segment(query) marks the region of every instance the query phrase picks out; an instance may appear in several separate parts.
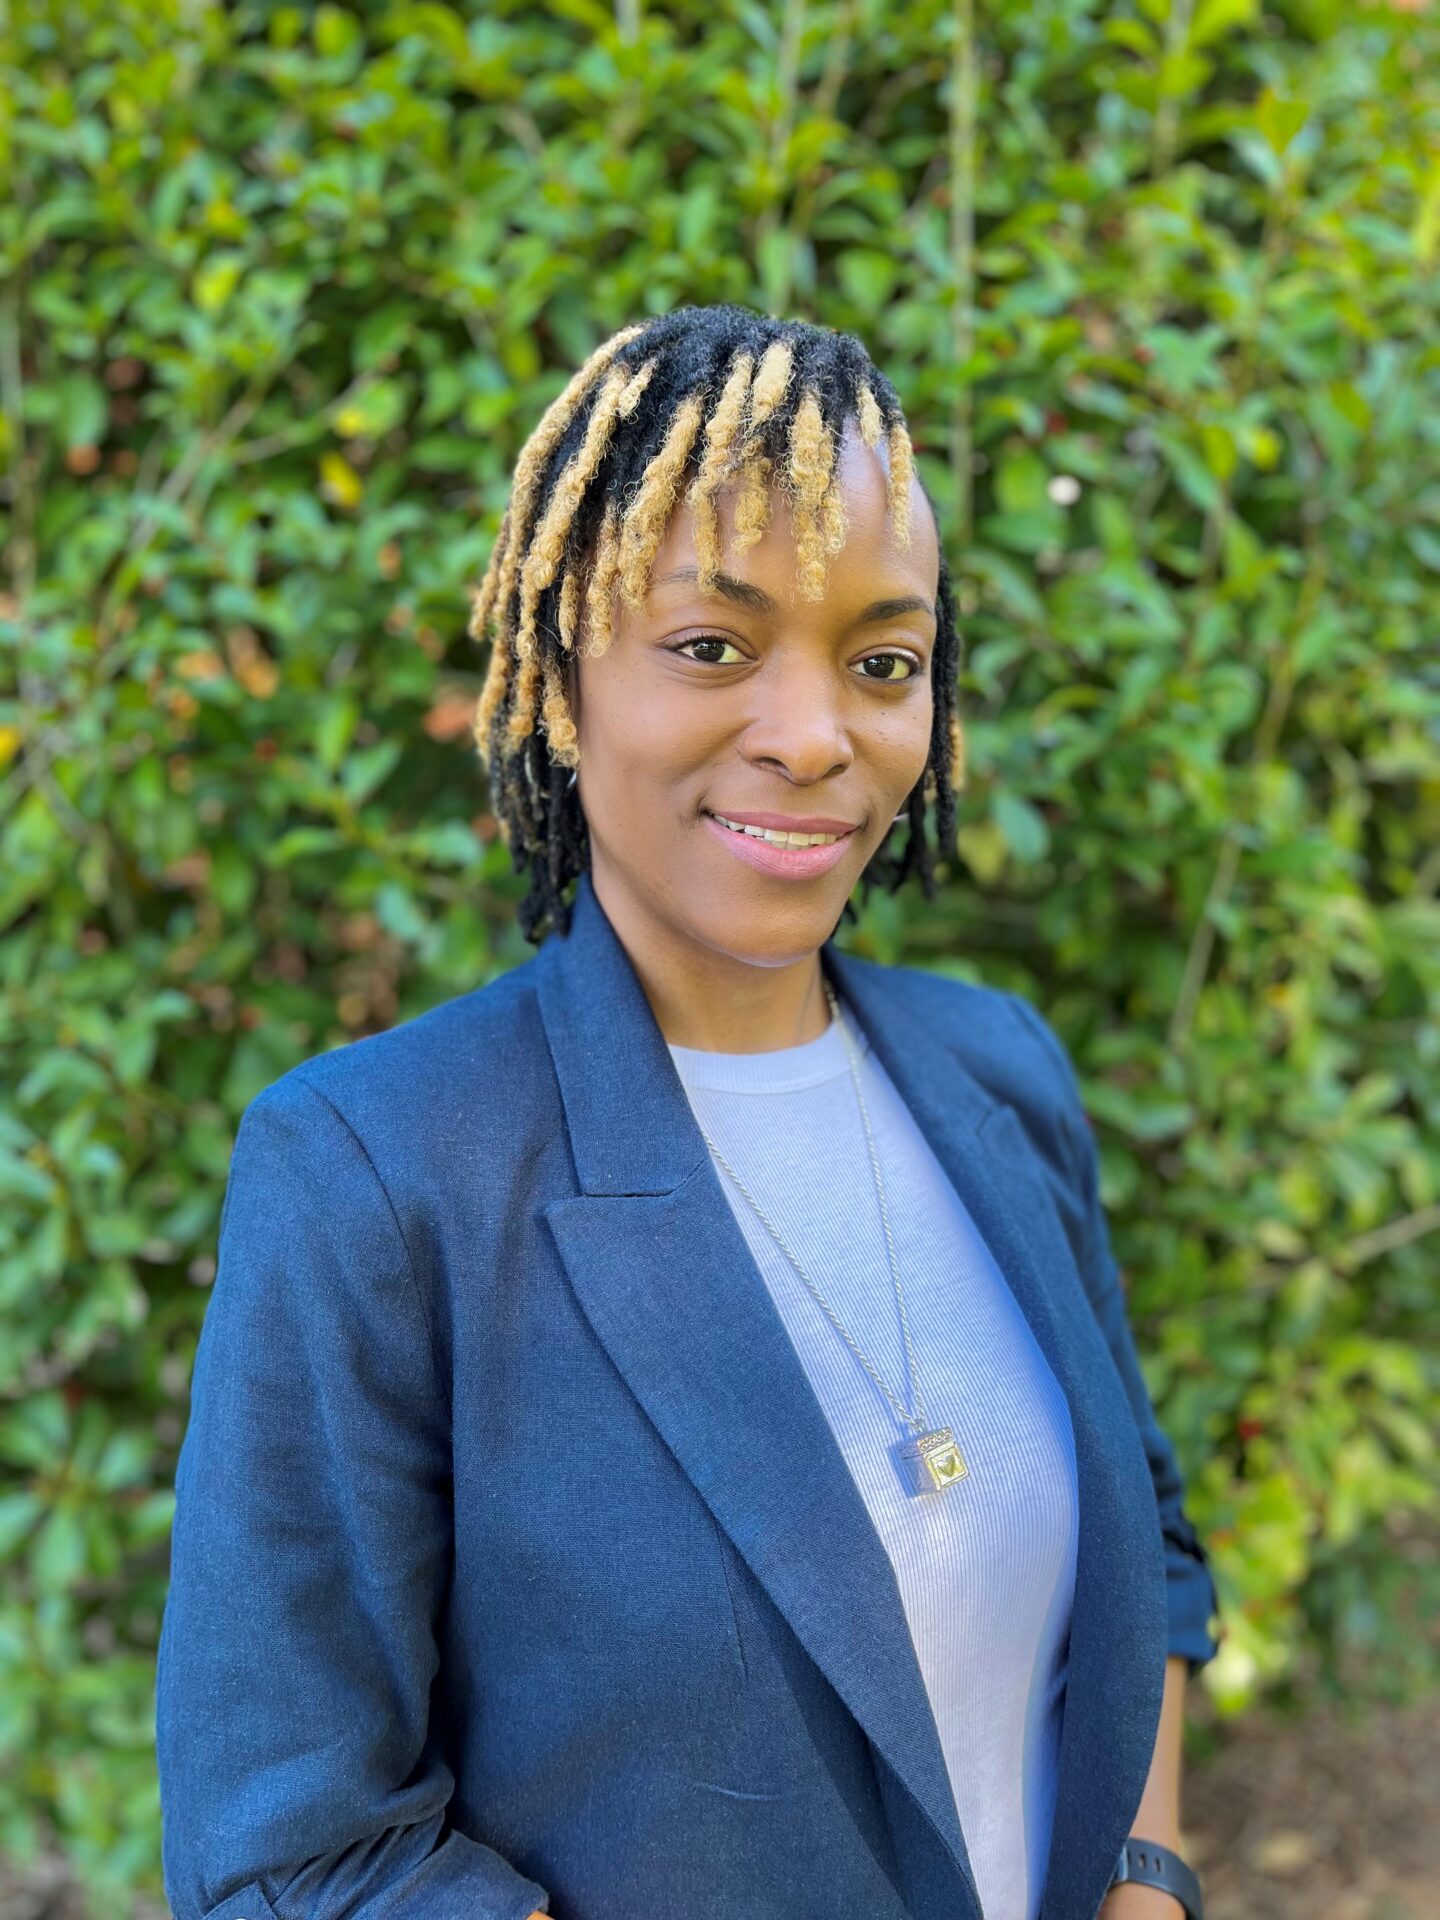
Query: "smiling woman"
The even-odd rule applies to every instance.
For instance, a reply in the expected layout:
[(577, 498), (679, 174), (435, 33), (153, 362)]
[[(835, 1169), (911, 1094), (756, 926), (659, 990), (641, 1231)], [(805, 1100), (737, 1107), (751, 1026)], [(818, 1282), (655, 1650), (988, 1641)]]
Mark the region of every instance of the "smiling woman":
[(294, 1067), (247, 1108), (236, 1144), (181, 1463), (156, 1705), (168, 1894), (176, 1920), (659, 1920), (1096, 1920), (1161, 1920), (1199, 1898), (1176, 1853), (1181, 1687), (1210, 1655), (1214, 1591), (1140, 1373), (1098, 1196), (1098, 1167), (1072, 1067), (1050, 1026), (1016, 995), (848, 954), (832, 938), (858, 884), (931, 878), (955, 831), (957, 638), (938, 531), (893, 391), (850, 337), (729, 307), (685, 310), (615, 335), (568, 384), (524, 447), (472, 627), (494, 644), (475, 729), (512, 855), (531, 880), (520, 919), (540, 950), (506, 975), (393, 1028)]

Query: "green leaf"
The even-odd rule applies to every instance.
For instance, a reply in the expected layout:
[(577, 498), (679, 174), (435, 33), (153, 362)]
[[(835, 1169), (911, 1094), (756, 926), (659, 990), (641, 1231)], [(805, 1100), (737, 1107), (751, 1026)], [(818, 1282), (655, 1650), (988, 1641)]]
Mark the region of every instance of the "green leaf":
[(875, 249), (851, 248), (841, 253), (834, 262), (838, 278), (846, 295), (866, 312), (877, 313), (887, 305), (892, 298), (898, 277), (898, 263), (892, 255)]
[(1048, 827), (1043, 815), (1023, 796), (1003, 789), (993, 796), (991, 813), (1015, 857), (1024, 864), (1033, 864), (1044, 858), (1049, 849), (1050, 839)]
[(351, 753), (341, 772), (341, 785), (352, 804), (359, 805), (379, 789), (398, 765), (404, 751), (404, 741), (392, 738), (383, 740)]
[(309, 826), (292, 829), (281, 837), (271, 849), (265, 863), (272, 868), (283, 868), (311, 854), (331, 852), (344, 844), (344, 835), (337, 829)]
[(1208, 46), (1233, 35), (1240, 29), (1251, 26), (1257, 19), (1260, 11), (1258, 0), (1198, 0), (1190, 28), (1189, 40), (1192, 47)]
[(1256, 124), (1268, 145), (1276, 155), (1283, 155), (1309, 117), (1309, 108), (1304, 100), (1280, 96), (1272, 87), (1267, 87), (1261, 94), (1256, 110)]

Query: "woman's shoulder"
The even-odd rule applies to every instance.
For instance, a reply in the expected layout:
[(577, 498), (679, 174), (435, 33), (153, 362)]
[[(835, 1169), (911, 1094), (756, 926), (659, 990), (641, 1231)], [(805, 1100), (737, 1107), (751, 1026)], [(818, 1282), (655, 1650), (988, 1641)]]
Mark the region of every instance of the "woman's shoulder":
[(276, 1108), (320, 1096), (375, 1157), (420, 1152), (430, 1140), (454, 1139), (462, 1130), (483, 1150), (488, 1132), (512, 1139), (524, 1128), (527, 1110), (541, 1105), (546, 1082), (545, 1045), (530, 966), (523, 963), (487, 983), (440, 1002), (379, 1032), (349, 1041), (296, 1063), (254, 1097), (250, 1106)]
[(921, 965), (879, 962), (846, 953), (846, 965), (902, 1003), (935, 1038), (959, 1049), (969, 1067), (988, 1089), (1008, 1101), (1012, 1092), (1023, 1094), (1028, 1089), (1069, 1095), (1075, 1088), (1074, 1068), (1067, 1050), (1052, 1024), (1031, 998), (1016, 991)]
[(989, 1101), (1014, 1111), (1032, 1142), (1046, 1158), (1063, 1168), (1070, 1162), (1075, 1128), (1086, 1126), (1078, 1080), (1070, 1055), (1049, 1019), (1029, 997), (1017, 991), (917, 965), (880, 963), (847, 955), (848, 963), (879, 989), (904, 1004), (911, 1018), (911, 1029), (925, 1044), (947, 1047)]

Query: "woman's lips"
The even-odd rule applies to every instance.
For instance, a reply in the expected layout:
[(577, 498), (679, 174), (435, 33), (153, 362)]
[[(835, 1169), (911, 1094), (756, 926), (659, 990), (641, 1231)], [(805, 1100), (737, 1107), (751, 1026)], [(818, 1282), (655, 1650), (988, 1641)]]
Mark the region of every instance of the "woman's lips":
[(845, 858), (855, 830), (850, 830), (831, 843), (796, 848), (780, 846), (728, 828), (708, 812), (703, 816), (705, 829), (723, 842), (735, 857), (760, 872), (795, 879), (813, 877), (827, 872)]

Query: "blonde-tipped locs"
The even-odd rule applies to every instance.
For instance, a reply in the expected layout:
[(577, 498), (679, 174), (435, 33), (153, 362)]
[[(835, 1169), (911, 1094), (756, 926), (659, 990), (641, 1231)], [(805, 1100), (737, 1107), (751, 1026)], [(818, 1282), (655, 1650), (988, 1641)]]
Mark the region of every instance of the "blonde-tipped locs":
[[(677, 507), (690, 509), (702, 588), (711, 587), (722, 566), (717, 497), (731, 489), (731, 554), (738, 556), (763, 537), (775, 493), (786, 499), (795, 531), (798, 591), (809, 600), (824, 597), (828, 557), (842, 550), (846, 532), (839, 454), (848, 421), (886, 464), (887, 504), (897, 546), (908, 549), (915, 468), (910, 436), (897, 395), (854, 337), (804, 323), (781, 322), (738, 306), (687, 308), (621, 330), (595, 350), (548, 408), (521, 451), (484, 578), (473, 590), (469, 634), (492, 647), (474, 719), (474, 740), (489, 777), (492, 802), (514, 862), (532, 878), (519, 918), (528, 938), (569, 925), (564, 889), (589, 864), (588, 834), (575, 780), (581, 749), (571, 703), (578, 660), (605, 652), (623, 608), (638, 611), (645, 604), (656, 554)], [(933, 669), (934, 718), (930, 759), (907, 804), (910, 837), (898, 856), (877, 852), (866, 871), (894, 886), (916, 871), (927, 893), (934, 883), (925, 814), (933, 803), (940, 849), (954, 841), (954, 796), (963, 784), (963, 741), (957, 709), (959, 653), (947, 569), (941, 556)]]

